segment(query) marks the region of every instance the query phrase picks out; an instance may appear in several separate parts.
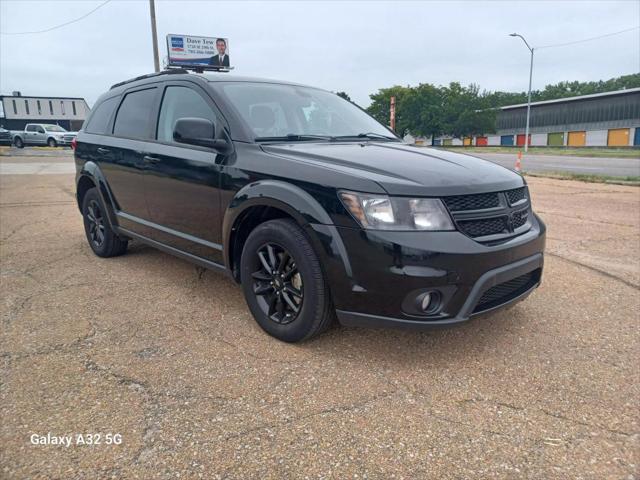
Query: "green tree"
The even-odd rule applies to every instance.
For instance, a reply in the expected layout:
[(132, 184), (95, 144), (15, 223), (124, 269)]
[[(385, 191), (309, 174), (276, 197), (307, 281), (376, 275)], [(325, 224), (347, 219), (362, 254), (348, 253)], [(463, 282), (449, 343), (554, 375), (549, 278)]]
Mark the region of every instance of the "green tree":
[(441, 90), (430, 84), (421, 84), (416, 87), (409, 89), (402, 97), (401, 101), (397, 103), (397, 108), (398, 114), (402, 116), (403, 124), (407, 131), (416, 136), (429, 136), (434, 137), (443, 133), (443, 127), (442, 114), (443, 110)]
[(339, 91), (335, 93), (337, 95), (342, 98), (343, 98), (348, 101), (353, 103), (350, 97), (346, 92), (342, 91)]
[(399, 104), (403, 101), (404, 96), (410, 93), (411, 87), (393, 86), (394, 87), (380, 89), (378, 92), (370, 95), (372, 102), (366, 110), (371, 115), (377, 120), (384, 125), (389, 125), (390, 121), (390, 100), (392, 96), (396, 96), (396, 133), (402, 135), (406, 134), (407, 126), (402, 109), (398, 108)]

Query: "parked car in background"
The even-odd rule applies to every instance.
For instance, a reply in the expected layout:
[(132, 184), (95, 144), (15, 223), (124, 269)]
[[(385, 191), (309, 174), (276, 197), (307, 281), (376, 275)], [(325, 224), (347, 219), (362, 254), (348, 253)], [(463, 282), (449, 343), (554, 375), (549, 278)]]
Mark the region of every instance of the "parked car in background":
[(73, 140), (76, 136), (78, 132), (70, 132), (57, 125), (51, 124), (43, 124), (31, 123), (26, 125), (24, 131), (12, 131), (13, 143), (16, 147), (20, 148), (31, 145), (45, 145), (52, 147), (70, 145)]
[[(472, 156), (406, 145), (393, 133), (355, 105), (327, 91), (291, 83), (231, 76), (188, 74), (179, 70), (153, 74), (118, 84), (101, 96), (77, 139), (75, 149), (77, 200), (89, 245), (98, 257), (124, 255), (130, 240), (140, 241), (208, 268), (225, 271), (242, 286), (249, 309), (261, 327), (276, 338), (290, 342), (307, 339), (326, 329), (335, 317), (344, 325), (422, 329), (453, 325), (524, 299), (541, 283), (546, 226), (533, 212), (525, 179), (513, 171)], [(109, 274), (104, 263), (93, 264), (95, 275)], [(211, 291), (212, 300), (221, 293)]]
[(11, 145), (12, 141), (12, 135), (10, 131), (0, 127), (0, 145)]

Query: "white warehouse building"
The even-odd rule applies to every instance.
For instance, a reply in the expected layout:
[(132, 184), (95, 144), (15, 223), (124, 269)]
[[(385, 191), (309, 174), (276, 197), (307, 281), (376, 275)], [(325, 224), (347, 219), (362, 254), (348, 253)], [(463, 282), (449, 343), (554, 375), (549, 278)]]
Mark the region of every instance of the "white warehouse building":
[(39, 123), (56, 124), (68, 130), (79, 130), (90, 111), (88, 104), (83, 98), (75, 97), (57, 97), (23, 96), (17, 91), (12, 95), (0, 95), (0, 124), (3, 128), (11, 130), (22, 130), (27, 123)]

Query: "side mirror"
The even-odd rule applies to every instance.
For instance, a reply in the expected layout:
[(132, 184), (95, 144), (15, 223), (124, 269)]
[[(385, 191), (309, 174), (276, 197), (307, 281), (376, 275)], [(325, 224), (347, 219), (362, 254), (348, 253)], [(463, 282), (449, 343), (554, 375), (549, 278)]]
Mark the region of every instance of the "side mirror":
[(185, 118), (179, 118), (175, 123), (173, 133), (173, 138), (176, 142), (193, 145), (214, 148), (224, 152), (229, 147), (229, 143), (225, 140), (219, 139), (215, 139), (215, 127), (213, 122), (207, 119), (187, 117)]

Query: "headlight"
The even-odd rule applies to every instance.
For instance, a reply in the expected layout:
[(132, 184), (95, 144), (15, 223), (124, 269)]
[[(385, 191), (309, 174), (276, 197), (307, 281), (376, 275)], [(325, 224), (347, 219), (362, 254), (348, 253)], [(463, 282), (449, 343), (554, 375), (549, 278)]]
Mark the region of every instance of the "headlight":
[(439, 199), (424, 198), (389, 197), (384, 195), (370, 194), (343, 191), (338, 193), (346, 208), (364, 228), (376, 230), (393, 230), (410, 231), (414, 230), (427, 231), (439, 231), (456, 230), (446, 209)]

